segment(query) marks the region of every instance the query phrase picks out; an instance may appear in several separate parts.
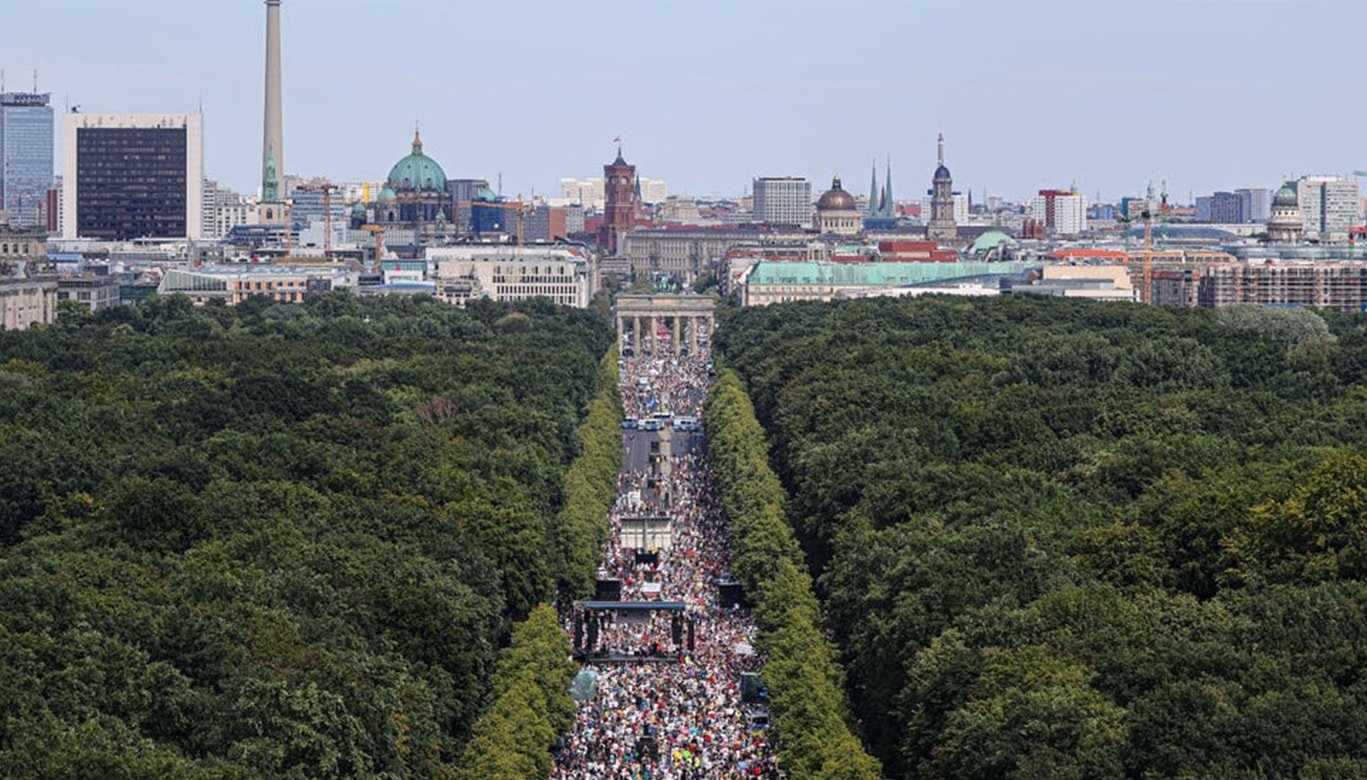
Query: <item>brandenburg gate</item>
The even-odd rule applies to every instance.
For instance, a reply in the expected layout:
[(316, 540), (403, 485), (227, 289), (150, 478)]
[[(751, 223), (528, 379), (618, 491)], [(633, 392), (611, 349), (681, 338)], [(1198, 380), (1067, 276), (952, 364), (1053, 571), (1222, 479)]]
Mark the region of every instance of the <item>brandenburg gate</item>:
[(678, 355), (686, 337), (690, 355), (697, 353), (700, 333), (712, 334), (715, 321), (714, 315), (715, 299), (709, 295), (686, 295), (622, 294), (617, 297), (614, 309), (614, 316), (619, 350), (624, 353), (629, 346), (633, 355), (653, 353), (657, 350), (659, 327), (667, 322), (672, 323), (672, 354)]

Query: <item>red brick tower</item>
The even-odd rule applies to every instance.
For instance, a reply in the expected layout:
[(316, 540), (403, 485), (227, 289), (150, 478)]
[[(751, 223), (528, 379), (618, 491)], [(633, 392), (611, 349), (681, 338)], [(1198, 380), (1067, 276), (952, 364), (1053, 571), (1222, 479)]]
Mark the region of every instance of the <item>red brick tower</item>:
[(604, 219), (599, 229), (598, 244), (610, 254), (615, 254), (618, 250), (620, 235), (631, 228), (634, 222), (634, 205), (635, 167), (624, 160), (619, 143), (616, 159), (610, 164), (604, 166), (605, 198), (606, 197)]

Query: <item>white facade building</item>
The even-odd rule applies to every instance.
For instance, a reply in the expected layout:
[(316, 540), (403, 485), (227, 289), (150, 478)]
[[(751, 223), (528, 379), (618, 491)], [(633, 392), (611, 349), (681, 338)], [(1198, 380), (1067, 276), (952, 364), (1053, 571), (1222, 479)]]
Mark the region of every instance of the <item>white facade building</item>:
[(443, 301), (462, 306), (471, 299), (485, 298), (497, 301), (518, 301), (541, 297), (566, 306), (585, 308), (596, 291), (596, 270), (587, 258), (570, 249), (531, 247), (465, 245), (427, 248), (426, 258), (435, 268), (436, 296)]
[[(605, 180), (601, 177), (593, 177), (586, 179), (561, 178), (560, 183), (560, 198), (549, 200), (550, 205), (558, 206), (581, 205), (587, 210), (602, 210), (606, 202)], [(663, 203), (668, 197), (668, 190), (666, 181), (639, 176), (641, 202), (648, 204)]]
[(1304, 237), (1325, 240), (1346, 240), (1350, 229), (1360, 224), (1360, 207), (1357, 180), (1331, 176), (1306, 176), (1297, 180), (1297, 193), (1304, 229)]
[(641, 197), (642, 202), (648, 204), (657, 204), (662, 202), (668, 198), (668, 190), (666, 182), (662, 180), (657, 180), (642, 176), (639, 178)]
[(753, 219), (764, 224), (806, 227), (811, 224), (812, 210), (811, 182), (801, 177), (758, 177), (752, 181), (753, 201)]
[(588, 179), (580, 180), (569, 178), (561, 178), (560, 183), (560, 200), (565, 204), (575, 204), (582, 205), (585, 210), (601, 210), (606, 202), (604, 180), (600, 176)]
[[(1047, 195), (1038, 195), (1032, 199), (1032, 217), (1058, 235), (1077, 235), (1087, 230), (1086, 198), (1078, 193), (1067, 194), (1058, 193)], [(1052, 205), (1052, 220), (1050, 213)]]
[(63, 134), (62, 237), (69, 240), (81, 237), (121, 240), (144, 238), (201, 238), (204, 225), (203, 125), (201, 114), (96, 114), (66, 113)]
[(158, 285), (158, 295), (185, 294), (197, 305), (217, 300), (233, 306), (252, 297), (267, 297), (279, 303), (301, 303), (308, 297), (335, 290), (353, 288), (357, 283), (357, 273), (349, 265), (334, 263), (318, 263), (306, 265), (233, 264), (169, 269)]
[(1234, 193), (1239, 196), (1243, 204), (1243, 216), (1245, 222), (1254, 223), (1266, 223), (1270, 217), (1271, 209), (1272, 190), (1265, 187), (1237, 188)]
[(203, 220), (202, 237), (208, 239), (220, 239), (228, 235), (233, 227), (250, 224), (250, 219), (254, 216), (255, 210), (246, 197), (228, 188), (220, 186), (217, 182), (211, 179), (205, 179), (203, 187)]

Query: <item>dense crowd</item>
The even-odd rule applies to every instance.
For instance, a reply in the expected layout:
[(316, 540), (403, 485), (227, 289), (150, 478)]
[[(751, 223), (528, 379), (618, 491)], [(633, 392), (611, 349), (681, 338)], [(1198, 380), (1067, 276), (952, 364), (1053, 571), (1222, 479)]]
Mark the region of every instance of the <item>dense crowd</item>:
[(646, 356), (626, 358), (622, 362), (622, 393), (627, 419), (643, 419), (658, 411), (667, 411), (676, 416), (700, 417), (710, 379), (711, 361), (705, 352), (698, 355), (672, 356)]
[[(756, 630), (748, 611), (737, 604), (719, 604), (719, 585), (729, 565), (729, 530), (721, 514), (705, 457), (695, 448), (687, 454), (671, 454), (641, 471), (626, 465), (619, 479), (619, 497), (611, 513), (612, 531), (604, 550), (603, 577), (621, 580), (623, 601), (657, 600), (684, 603), (683, 620), (693, 622), (694, 644), (673, 641), (674, 613), (654, 612), (648, 618), (617, 615), (595, 633), (595, 651), (631, 661), (588, 666), (597, 675), (594, 696), (579, 705), (575, 727), (560, 749), (553, 777), (559, 780), (709, 780), (780, 777), (778, 765), (762, 723), (761, 710), (742, 702), (741, 673), (758, 672), (763, 660), (752, 650)], [(676, 416), (699, 416), (710, 378), (710, 362), (704, 356), (628, 358), (622, 362), (621, 381), (627, 417), (644, 417), (663, 406)], [(671, 543), (646, 552), (621, 542), (623, 518), (668, 517)]]

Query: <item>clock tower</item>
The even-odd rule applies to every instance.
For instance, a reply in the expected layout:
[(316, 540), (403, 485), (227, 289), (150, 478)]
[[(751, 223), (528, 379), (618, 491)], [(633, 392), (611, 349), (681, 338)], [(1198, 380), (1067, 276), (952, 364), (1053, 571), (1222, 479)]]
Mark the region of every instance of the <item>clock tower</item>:
[(611, 254), (616, 254), (619, 246), (620, 236), (632, 227), (634, 222), (636, 168), (625, 161), (619, 143), (616, 159), (611, 163), (604, 166), (605, 205), (604, 219), (599, 231), (598, 241), (600, 248)]

